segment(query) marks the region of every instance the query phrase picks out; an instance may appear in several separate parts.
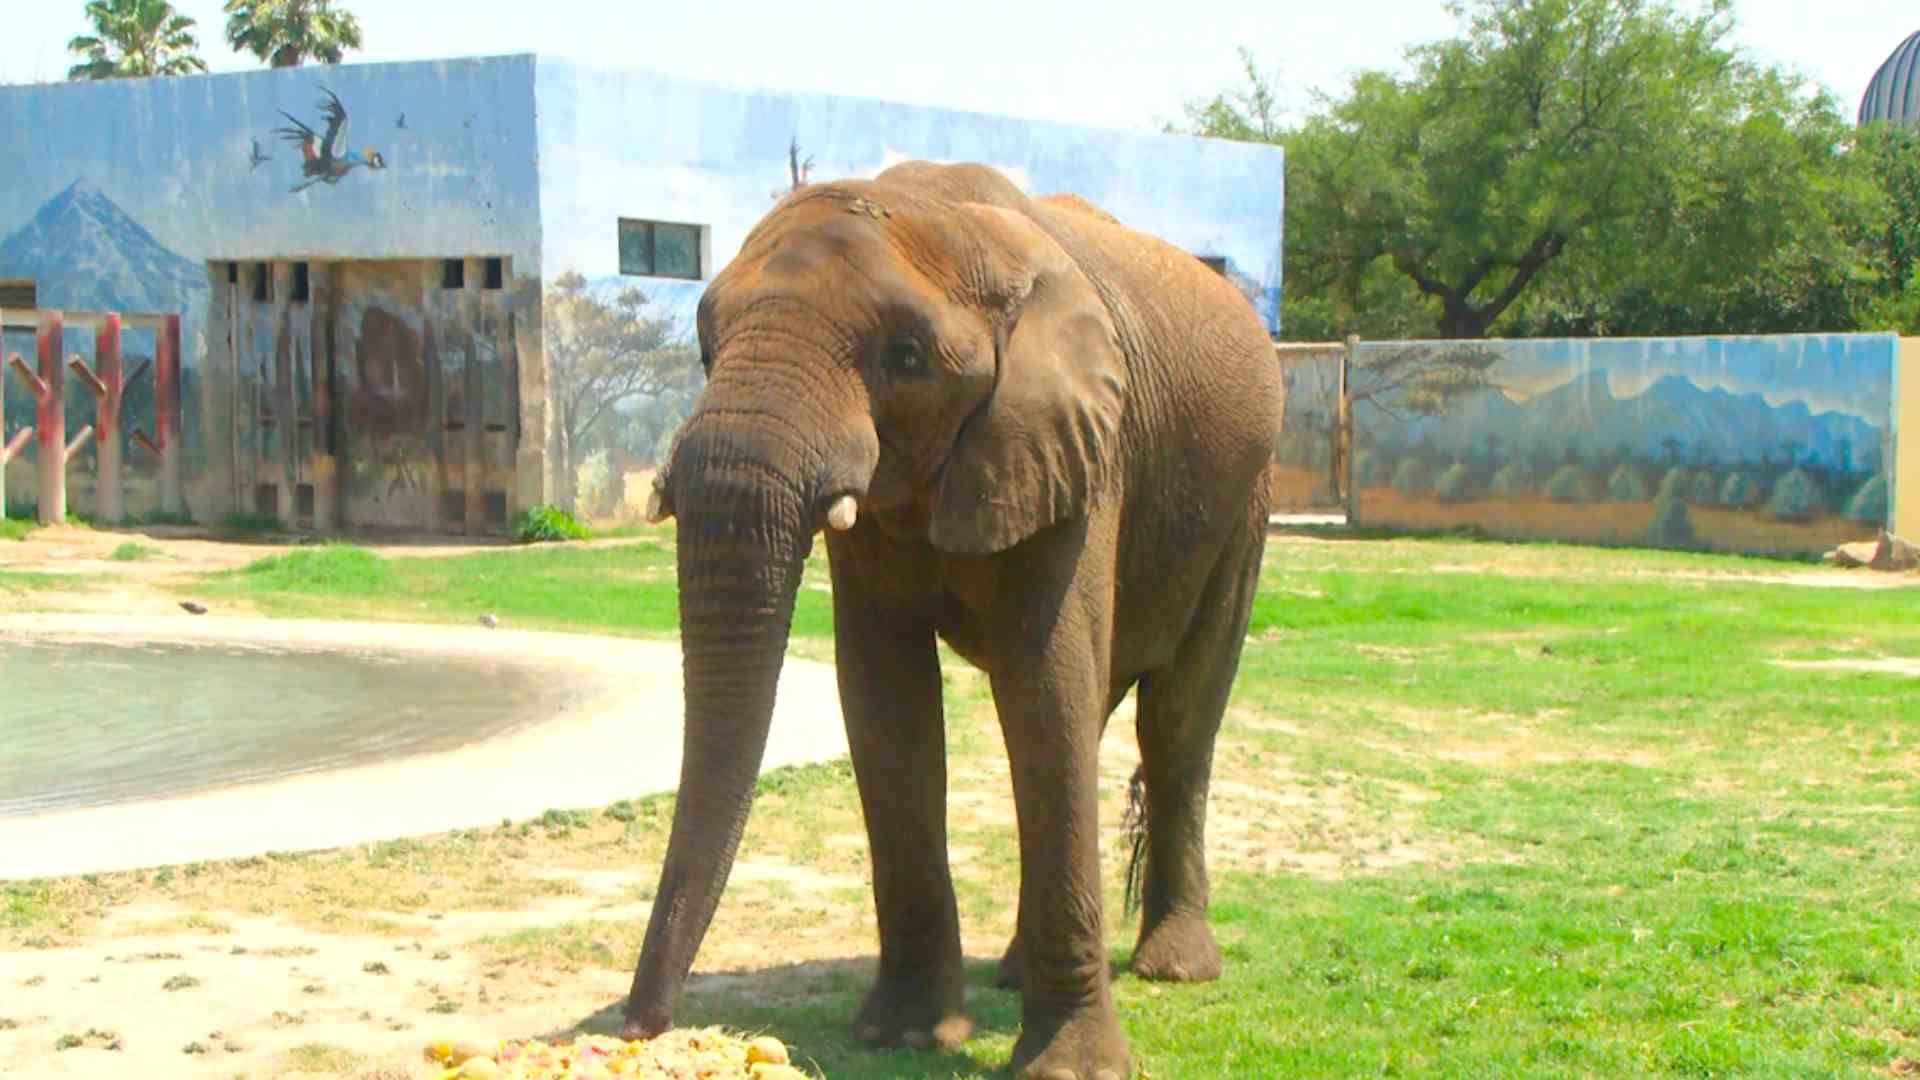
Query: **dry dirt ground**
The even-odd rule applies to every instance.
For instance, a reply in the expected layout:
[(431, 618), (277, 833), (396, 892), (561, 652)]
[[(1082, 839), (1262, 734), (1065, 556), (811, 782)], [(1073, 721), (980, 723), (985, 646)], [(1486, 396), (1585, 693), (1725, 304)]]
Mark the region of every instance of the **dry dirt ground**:
[[(427, 1073), (419, 1050), (431, 1041), (560, 1035), (586, 1025), (605, 1031), (623, 1000), (664, 845), (664, 821), (642, 813), (543, 828), (521, 824), (434, 838), (421, 845), (370, 845), (310, 856), (111, 875), (55, 887), (74, 916), (0, 954), (0, 1073), (53, 1077), (102, 1075), (403, 1077)], [(826, 801), (814, 789), (761, 795), (724, 901), (697, 964), (692, 1001), (747, 984), (760, 993), (817, 986), (823, 977), (864, 984), (875, 949), (870, 887), (859, 807), (842, 783)], [(1428, 794), (1414, 787), (1302, 772), (1272, 746), (1285, 720), (1237, 710), (1222, 735), (1210, 813), (1209, 850), (1214, 867), (1334, 876), (1476, 856), (1421, 828), (1415, 808)], [(968, 956), (996, 958), (1010, 935), (1017, 852), (1006, 760), (981, 677), (958, 664), (948, 667), (952, 761), (949, 834)], [(201, 571), (243, 564), (284, 544), (217, 541), (157, 528), (129, 534), (57, 528), (0, 547), (0, 569), (98, 575), (114, 584), (88, 592), (40, 592), (35, 600), (81, 610), (177, 614), (177, 589)], [(1125, 784), (1137, 760), (1128, 700), (1102, 742), (1102, 848), (1109, 853), (1109, 911), (1116, 912)], [(1774, 575), (1797, 583), (1910, 584), (1918, 578), (1812, 569)], [(107, 553), (129, 538), (160, 548), (162, 558), (116, 563)], [(407, 542), (369, 545), (387, 556), (446, 554), (458, 547)]]

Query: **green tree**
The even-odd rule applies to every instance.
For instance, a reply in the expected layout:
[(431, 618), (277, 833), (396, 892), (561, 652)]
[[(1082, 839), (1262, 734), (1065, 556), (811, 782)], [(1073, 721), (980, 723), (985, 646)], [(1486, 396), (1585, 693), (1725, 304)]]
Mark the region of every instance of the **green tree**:
[(223, 11), (227, 14), (226, 39), (236, 51), (248, 52), (276, 68), (299, 66), (309, 58), (326, 64), (339, 64), (346, 51), (362, 48), (361, 30), (355, 15), (335, 7), (331, 0), (226, 0)]
[(86, 59), (70, 68), (67, 77), (72, 80), (96, 80), (127, 77), (168, 76), (207, 71), (206, 63), (197, 55), (198, 42), (192, 31), (197, 21), (176, 11), (167, 0), (89, 0), (84, 11), (93, 28), (93, 34), (76, 36), (69, 41), (67, 50)]
[(1464, 501), (1472, 495), (1469, 472), (1464, 463), (1456, 462), (1440, 474), (1435, 482), (1434, 489), (1436, 495), (1441, 501), (1450, 502)]
[(1870, 277), (1850, 239), (1876, 206), (1871, 182), (1841, 151), (1848, 129), (1832, 99), (1789, 75), (1745, 61), (1728, 45), (1732, 0), (1703, 0), (1683, 8), (1671, 0), (1460, 0), (1448, 7), (1462, 22), (1458, 36), (1408, 50), (1409, 75), (1364, 71), (1339, 96), (1323, 98), (1302, 124), (1284, 131), (1249, 114), (1264, 89), (1250, 61), (1245, 74), (1255, 87), (1189, 106), (1188, 127), (1203, 134), (1278, 141), (1287, 148), (1288, 287), (1322, 297), (1328, 323), (1358, 326), (1367, 298), (1394, 298), (1395, 318), (1404, 318), (1404, 297), (1389, 290), (1389, 276), (1416, 292), (1442, 338), (1479, 338), (1500, 322), (1563, 333), (1615, 333), (1657, 322), (1664, 330), (1829, 328), (1850, 325)]

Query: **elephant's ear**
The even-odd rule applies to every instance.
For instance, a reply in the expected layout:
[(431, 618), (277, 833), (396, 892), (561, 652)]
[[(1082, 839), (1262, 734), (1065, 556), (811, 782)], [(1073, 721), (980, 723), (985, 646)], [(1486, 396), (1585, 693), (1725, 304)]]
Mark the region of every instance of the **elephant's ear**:
[(986, 554), (1005, 550), (1050, 525), (1084, 514), (1111, 490), (1118, 470), (1118, 432), (1126, 400), (1126, 368), (1107, 305), (1068, 255), (1030, 221), (1010, 210), (971, 204), (962, 209), (977, 220), (990, 246), (1007, 245), (1009, 285), (998, 329), (995, 385), (988, 398), (962, 427), (941, 476), (930, 521), (930, 539), (937, 548), (957, 554)]

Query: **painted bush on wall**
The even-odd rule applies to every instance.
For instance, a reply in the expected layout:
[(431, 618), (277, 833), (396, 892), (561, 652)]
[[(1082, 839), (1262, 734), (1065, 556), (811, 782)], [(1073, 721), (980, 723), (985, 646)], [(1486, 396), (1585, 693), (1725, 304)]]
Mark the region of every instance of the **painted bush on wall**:
[(1472, 526), (1497, 536), (1791, 555), (1813, 553), (1868, 535), (1887, 523), (1892, 479), (1892, 382), (1897, 339), (1891, 335), (1810, 335), (1782, 337), (1387, 343), (1363, 343), (1352, 374), (1359, 516), (1366, 524), (1425, 530)]

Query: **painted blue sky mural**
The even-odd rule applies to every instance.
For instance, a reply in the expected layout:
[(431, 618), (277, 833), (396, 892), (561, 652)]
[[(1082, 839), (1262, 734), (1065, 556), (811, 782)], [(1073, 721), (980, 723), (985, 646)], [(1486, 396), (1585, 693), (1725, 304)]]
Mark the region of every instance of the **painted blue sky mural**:
[[(533, 146), (532, 57), (413, 64), (350, 65), (224, 75), (0, 88), (0, 152), (10, 167), (0, 186), (0, 237), (15, 234), (76, 181), (112, 203), (167, 250), (194, 262), (218, 258), (440, 255), (484, 250), (532, 260), (538, 249), (538, 203)], [(356, 169), (341, 181), (292, 192), (304, 179), (301, 147), (275, 134), (295, 118), (325, 135), (327, 90), (337, 94), (348, 119), (340, 153), (379, 153), (384, 169)], [(48, 301), (81, 308), (101, 301), (55, 294)], [(17, 272), (0, 261), (0, 275)]]

